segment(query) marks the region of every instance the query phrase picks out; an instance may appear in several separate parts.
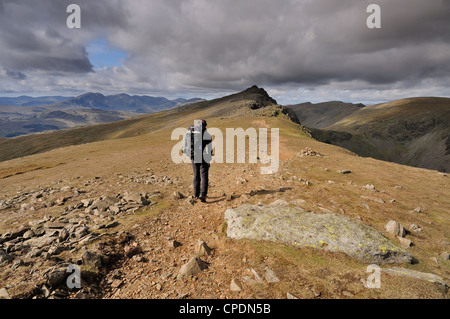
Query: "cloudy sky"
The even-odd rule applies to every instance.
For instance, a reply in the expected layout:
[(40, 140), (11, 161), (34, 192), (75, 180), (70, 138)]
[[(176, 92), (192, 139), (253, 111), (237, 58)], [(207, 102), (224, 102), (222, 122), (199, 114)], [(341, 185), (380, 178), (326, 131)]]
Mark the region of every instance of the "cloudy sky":
[[(370, 103), (414, 96), (450, 96), (450, 0), (233, 0), (0, 0), (0, 96), (34, 95), (77, 95), (87, 92), (141, 94), (170, 97), (197, 97), (212, 98), (242, 90), (254, 84), (264, 88), (281, 104), (335, 100)], [(381, 6), (381, 29), (369, 29), (365, 23), (369, 15), (365, 10), (371, 2)], [(68, 29), (66, 22), (69, 15), (66, 10), (70, 3), (77, 3), (81, 9), (81, 29)]]

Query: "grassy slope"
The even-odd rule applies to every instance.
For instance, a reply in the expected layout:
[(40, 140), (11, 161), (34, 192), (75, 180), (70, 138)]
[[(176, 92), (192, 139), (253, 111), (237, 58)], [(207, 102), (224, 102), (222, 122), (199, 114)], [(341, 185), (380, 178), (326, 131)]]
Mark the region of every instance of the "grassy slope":
[[(448, 124), (450, 120), (450, 98), (425, 98), (404, 99), (392, 102), (368, 106), (355, 112), (337, 123), (322, 130), (313, 130), (313, 135), (320, 140), (329, 142), (349, 149), (362, 156), (368, 156), (384, 160), (415, 166), (450, 171), (450, 153), (447, 145), (450, 134), (450, 128)], [(346, 132), (354, 135), (350, 138), (339, 132)]]
[[(416, 245), (409, 250), (421, 263), (405, 266), (413, 269), (435, 273), (448, 279), (450, 272), (448, 262), (436, 263), (429, 258), (436, 256), (443, 250), (442, 241), (450, 241), (448, 211), (450, 204), (450, 179), (428, 170), (359, 157), (344, 149), (316, 141), (305, 135), (299, 126), (281, 117), (254, 117), (244, 113), (238, 117), (226, 116), (222, 105), (218, 104), (209, 108), (198, 106), (196, 111), (165, 112), (145, 117), (140, 120), (126, 121), (118, 126), (99, 125), (86, 131), (76, 131), (87, 138), (88, 132), (111, 139), (59, 148), (46, 152), (0, 163), (0, 188), (2, 196), (12, 196), (19, 190), (23, 192), (60, 181), (77, 181), (99, 176), (107, 178), (115, 174), (142, 170), (149, 167), (160, 173), (178, 177), (188, 186), (191, 182), (190, 169), (186, 174), (186, 165), (176, 165), (170, 161), (170, 150), (176, 142), (170, 140), (170, 132), (177, 127), (187, 127), (195, 118), (207, 118), (210, 127), (216, 127), (223, 130), (227, 127), (280, 127), (282, 165), (279, 173), (272, 176), (248, 175), (257, 164), (216, 164), (211, 169), (212, 192), (219, 192), (223, 189), (239, 194), (261, 186), (272, 189), (282, 186), (291, 189), (272, 197), (254, 196), (224, 205), (236, 205), (244, 203), (270, 202), (279, 198), (291, 201), (301, 199), (305, 200), (304, 208), (320, 213), (320, 207), (337, 212), (341, 208), (346, 216), (360, 219), (364, 223), (381, 231), (388, 220), (395, 219), (408, 228), (411, 223), (416, 223), (425, 228), (424, 233), (408, 235)], [(239, 260), (243, 258), (265, 261), (283, 278), (282, 282), (269, 287), (255, 287), (249, 288), (255, 297), (284, 298), (287, 291), (299, 297), (312, 298), (309, 287), (318, 287), (324, 298), (342, 298), (341, 291), (350, 291), (360, 298), (408, 298), (442, 297), (442, 292), (434, 285), (424, 282), (385, 275), (382, 290), (369, 290), (362, 287), (359, 278), (366, 278), (365, 265), (354, 261), (340, 254), (332, 254), (309, 249), (296, 249), (277, 244), (246, 241), (239, 242), (224, 240), (217, 254), (232, 252), (225, 271), (240, 272)], [(225, 207), (210, 205), (207, 211), (201, 212), (208, 218), (222, 220)], [(322, 158), (314, 157), (298, 157), (294, 155), (306, 146), (326, 155)], [(378, 197), (386, 200), (385, 204), (368, 201), (360, 196)], [(374, 184), (378, 192), (374, 193), (360, 189), (365, 184)], [(239, 175), (249, 179), (249, 184), (236, 185), (235, 180)], [(407, 212), (420, 205), (424, 214), (416, 215)], [(337, 169), (351, 169), (352, 173), (348, 175), (337, 174)], [(225, 100), (229, 112), (238, 106)], [(309, 187), (298, 181), (300, 177), (311, 182)], [(171, 202), (168, 211), (176, 211), (177, 203)], [(368, 202), (370, 211), (363, 207), (361, 202)], [(402, 190), (395, 189), (395, 185), (402, 185)], [(396, 202), (392, 204), (388, 201), (394, 198)], [(219, 224), (210, 226), (217, 229)], [(289, 182), (291, 176), (297, 177)]]

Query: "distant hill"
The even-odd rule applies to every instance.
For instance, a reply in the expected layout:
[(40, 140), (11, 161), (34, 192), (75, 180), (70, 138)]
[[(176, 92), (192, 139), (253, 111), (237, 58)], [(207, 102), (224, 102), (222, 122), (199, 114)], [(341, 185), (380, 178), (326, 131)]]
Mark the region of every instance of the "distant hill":
[(375, 105), (367, 106), (356, 111), (329, 126), (311, 130), (314, 137), (320, 141), (344, 147), (360, 155), (413, 166), (450, 172), (450, 99), (435, 97), (419, 97), (417, 98), (409, 98)]
[(57, 130), (104, 123), (112, 122), (138, 116), (142, 114), (157, 112), (179, 106), (187, 105), (203, 100), (198, 98), (169, 100), (163, 97), (141, 96), (131, 96), (127, 94), (122, 94), (106, 96), (99, 93), (87, 93), (79, 96), (67, 98), (59, 96), (41, 97), (37, 98), (25, 96), (14, 98), (0, 98), (0, 137), (12, 137), (51, 130)]
[(136, 113), (151, 113), (169, 109), (182, 104), (188, 104), (202, 100), (198, 98), (188, 100), (179, 98), (175, 100), (170, 100), (164, 97), (142, 96), (123, 94), (112, 95), (106, 96), (99, 93), (87, 93), (82, 95), (65, 100), (51, 105), (52, 108), (62, 109), (71, 108), (76, 108), (80, 107), (85, 108), (106, 110), (113, 111), (124, 111)]
[(51, 104), (66, 100), (71, 97), (57, 96), (48, 96), (38, 97), (22, 96), (19, 97), (0, 97), (0, 105), (17, 106), (39, 106)]
[(354, 112), (359, 110), (365, 106), (364, 104), (355, 104), (338, 101), (329, 101), (331, 102), (326, 102), (314, 104), (309, 102), (293, 105), (288, 105), (285, 107), (294, 111), (302, 125), (312, 128), (324, 128), (332, 125), (340, 121)]

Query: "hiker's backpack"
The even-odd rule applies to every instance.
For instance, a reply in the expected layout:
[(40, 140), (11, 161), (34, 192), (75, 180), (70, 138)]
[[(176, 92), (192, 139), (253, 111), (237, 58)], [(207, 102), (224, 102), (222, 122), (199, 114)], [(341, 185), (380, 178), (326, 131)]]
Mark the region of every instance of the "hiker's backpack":
[(193, 141), (192, 136), (194, 129), (193, 127), (189, 127), (187, 131), (185, 133), (183, 137), (183, 140), (182, 153), (185, 154), (190, 157), (192, 156), (193, 146), (192, 148)]

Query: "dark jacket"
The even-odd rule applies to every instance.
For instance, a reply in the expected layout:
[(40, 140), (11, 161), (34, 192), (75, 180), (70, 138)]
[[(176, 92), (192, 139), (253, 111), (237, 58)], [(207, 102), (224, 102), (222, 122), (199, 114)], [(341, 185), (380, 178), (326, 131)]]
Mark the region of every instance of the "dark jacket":
[(211, 161), (212, 155), (212, 137), (205, 128), (200, 129), (199, 127), (190, 126), (187, 133), (188, 135), (188, 140), (190, 140), (190, 152), (186, 155), (189, 155), (191, 160), (197, 162), (195, 163), (199, 163), (206, 162), (208, 165)]

